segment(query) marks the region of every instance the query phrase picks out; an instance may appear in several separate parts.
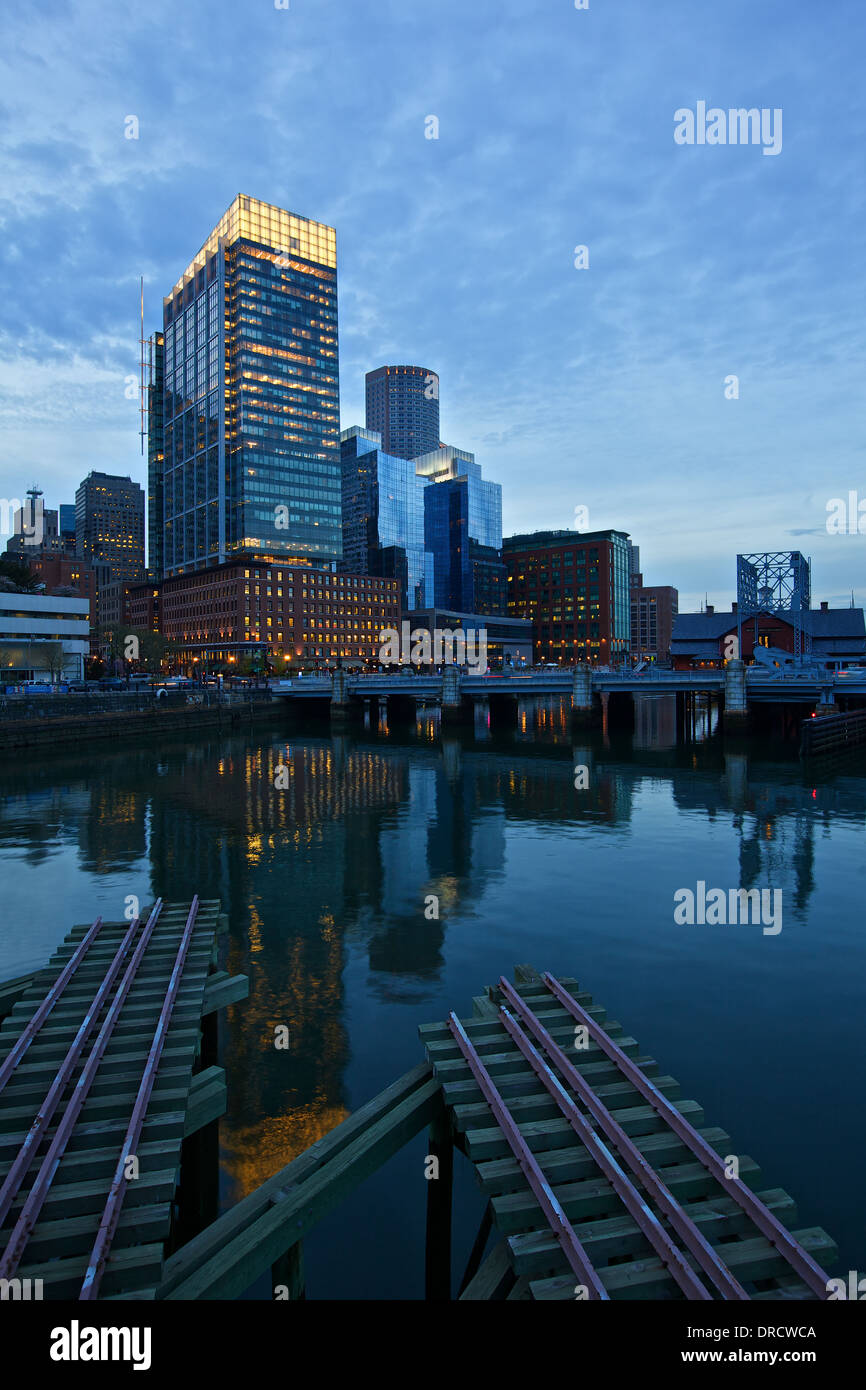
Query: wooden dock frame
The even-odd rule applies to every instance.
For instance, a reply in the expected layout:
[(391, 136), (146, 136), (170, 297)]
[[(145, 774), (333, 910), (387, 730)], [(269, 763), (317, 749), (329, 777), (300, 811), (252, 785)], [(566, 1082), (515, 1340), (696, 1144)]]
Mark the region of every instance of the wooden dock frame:
[[(502, 1024), (497, 986), (474, 998), (472, 1019), (420, 1027), (429, 1060), (417, 1065), (216, 1220), (217, 1122), (225, 1107), (225, 1078), (216, 1063), (215, 1011), (245, 996), (247, 980), (218, 971), (215, 942), (200, 1006), (199, 1069), (192, 1078), (183, 1118), (183, 1172), (146, 1169), (135, 1203), (180, 1200), (180, 1216), (164, 1249), (136, 1227), (142, 1205), (131, 1213), (126, 1246), (116, 1252), (107, 1299), (236, 1300), (261, 1278), (269, 1277), (274, 1298), (296, 1301), (306, 1298), (303, 1241), (318, 1222), (418, 1134), (428, 1130), (426, 1162), (439, 1165), (426, 1187), (425, 1295), (429, 1301), (451, 1301), (453, 1167), (455, 1147), (472, 1163), (485, 1201), (481, 1223), (455, 1297), (462, 1301), (574, 1299), (574, 1278), (521, 1168), (457, 1042), (462, 1035), (496, 1085), (529, 1148), (544, 1164), (544, 1178), (613, 1299), (665, 1299), (676, 1296), (670, 1268), (647, 1253), (645, 1233), (620, 1206), (593, 1158), (531, 1071)], [(815, 1296), (791, 1271), (774, 1240), (758, 1233), (684, 1143), (634, 1088), (646, 1078), (720, 1157), (731, 1153), (731, 1139), (722, 1129), (705, 1127), (701, 1106), (679, 1098), (679, 1085), (637, 1046), (573, 980), (564, 979), (559, 999), (580, 1007), (633, 1066), (633, 1080), (593, 1042), (574, 1065), (615, 1120), (716, 1247), (730, 1271), (750, 1286), (749, 1298), (789, 1300)], [(574, 1020), (536, 971), (523, 965), (515, 970), (514, 1007), (527, 1005), (564, 1049), (574, 1037)], [(96, 1170), (89, 1151), (71, 1153), (63, 1185), (92, 1212), (111, 1172), (110, 1153)], [(834, 1261), (837, 1247), (819, 1227), (792, 1233), (810, 1260)], [(777, 1188), (759, 1194), (768, 1213), (787, 1228), (797, 1219), (793, 1200)], [(33, 977), (0, 987), (0, 1015), (16, 1005), (24, 1018)], [(58, 1192), (52, 1199), (61, 1241), (76, 1227)], [(761, 1176), (752, 1158), (738, 1155), (740, 1180), (754, 1190)], [(78, 1267), (55, 1270), (53, 1297), (67, 1296)], [(26, 1270), (29, 1277), (51, 1269), (51, 1260)], [(87, 929), (79, 927), (65, 945), (68, 951)], [(159, 1143), (138, 1150), (158, 1159)], [(48, 1058), (33, 1056), (44, 1072)]]
[[(248, 980), (219, 970), (219, 942), (229, 924), (215, 901), (200, 904), (195, 915), (188, 904), (162, 904), (156, 925), (74, 1130), (45, 1196), (36, 1226), (29, 1236), (18, 1270), (19, 1277), (41, 1279), (45, 1299), (78, 1298), (91, 1245), (109, 1189), (157, 1017), (165, 1003), (165, 993), (183, 922), (193, 920), (190, 950), (179, 970), (177, 995), (136, 1154), (140, 1164), (139, 1176), (125, 1185), (126, 1199), (105, 1266), (100, 1298), (149, 1299), (161, 1277), (166, 1251), (209, 1224), (216, 1214), (218, 1187), (218, 1122), (226, 1107), (225, 1075), (216, 1058), (217, 1012), (247, 995)], [(10, 1170), (17, 1145), (67, 1052), (97, 986), (131, 922), (105, 922), (9, 1076), (0, 1107), (0, 1185)], [(0, 985), (0, 1064), (8, 1054), (91, 928), (91, 924), (73, 927), (43, 970)], [(28, 1190), (24, 1185), (17, 1195), (0, 1239), (1, 1255)], [(38, 1154), (31, 1165), (31, 1177), (42, 1162)], [(68, 1101), (63, 1099), (56, 1114), (61, 1115)]]
[[(416, 1066), (169, 1258), (157, 1299), (236, 1299), (269, 1272), (276, 1298), (304, 1299), (303, 1239), (314, 1225), (427, 1126), (427, 1163), (436, 1159), (439, 1175), (426, 1183), (425, 1297), (432, 1302), (451, 1300), (452, 1186), (455, 1147), (472, 1163), (487, 1203), (456, 1298), (462, 1301), (574, 1299), (574, 1273), (559, 1273), (562, 1256), (515, 1159), (505, 1150), (503, 1131), (493, 1128), (490, 1108), (467, 1070), (445, 1023), (421, 1027), (429, 1062)], [(529, 1075), (520, 1055), (508, 1047), (493, 987), (473, 1000), (473, 1018), (463, 1025), (481, 1048), (531, 1145), (545, 1160), (550, 1186), (592, 1252), (612, 1299), (668, 1299), (675, 1295), (671, 1274), (660, 1259), (648, 1257), (644, 1235), (617, 1203), (592, 1158)], [(685, 1146), (642, 1099), (618, 1068), (592, 1046), (580, 1067), (651, 1165), (663, 1168), (667, 1186), (724, 1253), (722, 1261), (750, 1286), (749, 1298), (790, 1300), (816, 1296), (790, 1270), (773, 1241), (757, 1232)], [(695, 1102), (676, 1099), (680, 1087), (615, 1024), (571, 979), (559, 982), (694, 1126), (704, 1126), (703, 1111)], [(531, 966), (516, 968), (517, 990), (543, 1011), (553, 1032), (574, 1038), (573, 1019), (553, 1019), (558, 1010)], [(834, 1261), (836, 1245), (821, 1229), (811, 1228), (794, 1235), (811, 1260)], [(777, 1188), (759, 1194), (773, 1218), (788, 1226), (797, 1219), (793, 1200)], [(721, 1157), (731, 1152), (730, 1136), (717, 1127), (701, 1127), (697, 1132)], [(750, 1190), (757, 1187), (761, 1173), (751, 1157), (739, 1155), (739, 1177)]]

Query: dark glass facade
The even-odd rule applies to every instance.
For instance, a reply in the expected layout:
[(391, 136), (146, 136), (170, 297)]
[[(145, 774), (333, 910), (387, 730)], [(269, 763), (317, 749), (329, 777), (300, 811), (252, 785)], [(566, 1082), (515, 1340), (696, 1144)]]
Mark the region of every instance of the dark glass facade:
[(381, 437), (377, 432), (352, 428), (341, 435), (343, 534), (342, 571), (347, 574), (367, 574), (400, 580), (403, 605), (410, 610), (433, 602), (433, 557), (425, 543), (424, 494), (428, 487), (427, 479), (417, 476), (414, 461), (391, 456), (380, 448)]
[(501, 485), (482, 479), (480, 467), (471, 454), (447, 446), (416, 460), (416, 469), (431, 481), (424, 494), (426, 547), (433, 553), (436, 606), (471, 613), (506, 613), (506, 575), (500, 559), (501, 544)]
[(162, 512), (162, 573), (170, 575), (221, 563), (237, 554), (269, 556), (281, 562), (331, 566), (341, 554), (338, 350), (336, 244), (334, 230), (246, 196), (237, 197), (164, 303), (164, 462)]
[(148, 545), (148, 568), (151, 575), (157, 579), (161, 578), (163, 573), (164, 439), (164, 334), (157, 332), (152, 335), (148, 346), (149, 370), (147, 405), (148, 435), (148, 485), (147, 508)]
[(436, 374), (421, 366), (397, 365), (380, 367), (366, 374), (366, 427), (381, 435), (383, 451), (389, 455), (404, 459), (415, 459), (439, 446), (439, 380)]

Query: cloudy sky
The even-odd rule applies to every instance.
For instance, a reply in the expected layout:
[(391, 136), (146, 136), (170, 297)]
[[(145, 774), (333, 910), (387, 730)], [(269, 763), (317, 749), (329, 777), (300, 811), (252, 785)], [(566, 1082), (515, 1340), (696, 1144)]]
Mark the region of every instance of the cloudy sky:
[[(736, 551), (802, 549), (813, 558), (813, 598), (866, 604), (866, 535), (828, 535), (827, 502), (855, 490), (866, 506), (863, 397), (866, 344), (864, 0), (590, 0), (586, 10), (569, 0), (296, 0), (279, 10), (272, 0), (152, 0), (145, 6), (50, 0), (7, 8), (0, 26), (0, 495), (15, 498), (37, 480), (51, 505), (73, 499), (75, 486), (91, 467), (144, 479), (136, 401), (125, 398), (126, 379), (137, 372), (139, 275), (145, 278), (146, 331), (161, 325), (161, 300), (238, 191), (338, 228), (342, 426), (363, 422), (363, 373), (384, 362), (416, 362), (440, 373), (443, 439), (475, 451), (486, 475), (503, 483), (505, 531), (572, 525), (576, 507), (588, 507), (590, 526), (624, 528), (640, 546), (645, 581), (677, 585), (682, 609), (733, 598)], [(766, 156), (760, 145), (677, 145), (674, 112), (698, 106), (782, 109), (782, 151)], [(575, 268), (575, 247), (588, 247), (589, 268)], [(139, 139), (124, 138), (129, 115), (139, 118)], [(726, 399), (728, 377), (738, 377), (739, 399)]]

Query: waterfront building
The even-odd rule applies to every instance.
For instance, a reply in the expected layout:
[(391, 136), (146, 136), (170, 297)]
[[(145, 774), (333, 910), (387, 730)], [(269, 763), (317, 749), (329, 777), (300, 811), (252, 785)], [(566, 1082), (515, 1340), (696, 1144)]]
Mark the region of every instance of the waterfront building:
[(472, 453), (444, 445), (416, 460), (416, 472), (430, 482), (424, 494), (425, 522), (425, 544), (433, 557), (435, 605), (473, 613), (505, 614), (507, 601), (506, 571), (501, 558), (502, 536), (502, 485), (484, 479)]
[(366, 374), (366, 428), (381, 435), (383, 449), (386, 454), (406, 459), (415, 459), (439, 447), (439, 380), (436, 374), (421, 366), (397, 365), (380, 367)]
[[(437, 606), (412, 612), (409, 616), (413, 630), (425, 629), (432, 634), (437, 630), (441, 633), (462, 631), (472, 633), (486, 632), (486, 645), (488, 662), (493, 668), (532, 665), (532, 624), (527, 620), (505, 616), (483, 614), (475, 612), (461, 612)], [(468, 640), (477, 644), (477, 637)]]
[(396, 579), (365, 575), (341, 575), (315, 567), (291, 566), (272, 561), (236, 561), (164, 580), (159, 590), (160, 630), (188, 662), (229, 663), (251, 660), (263, 666), (279, 658), (299, 664), (377, 663), (382, 629), (396, 626), (400, 617), (400, 590)]
[(341, 434), (343, 555), (340, 567), (344, 574), (366, 574), (398, 580), (404, 609), (423, 607), (434, 600), (433, 554), (425, 547), (424, 493), (429, 481), (417, 474), (414, 461), (393, 456), (383, 450), (379, 432), (352, 427)]
[(647, 586), (643, 584), (643, 575), (638, 571), (631, 576), (630, 598), (631, 612), (631, 655), (634, 662), (644, 661), (652, 663), (669, 664), (673, 624), (678, 612), (678, 590), (670, 586)]
[(79, 558), (108, 565), (112, 580), (140, 580), (144, 573), (144, 493), (140, 485), (125, 477), (92, 471), (77, 488), (75, 504), (76, 520), (76, 553)]
[(739, 623), (736, 602), (727, 612), (708, 605), (702, 613), (680, 613), (675, 619), (671, 641), (671, 652), (674, 670), (719, 669), (736, 649), (735, 643), (741, 638), (740, 657), (748, 664), (753, 663), (755, 646), (772, 648), (793, 656), (795, 649), (795, 630), (798, 624), (811, 649), (805, 658), (809, 662), (828, 668), (866, 660), (866, 631), (863, 608), (830, 609), (828, 602), (822, 602), (819, 609), (808, 609), (792, 612), (764, 609)]
[(630, 653), (629, 551), (627, 533), (615, 530), (581, 533), (571, 530), (551, 530), (510, 536), (503, 541), (503, 555), (508, 577), (508, 614), (532, 620), (534, 662), (620, 664)]
[(341, 472), (340, 465), (336, 238), (335, 229), (242, 194), (237, 196), (163, 301), (162, 343), (154, 337), (151, 376), (155, 412), (161, 398), (162, 438), (154, 437), (149, 456), (152, 574), (172, 576), (221, 565), (237, 557), (272, 559), (278, 564), (316, 566), (329, 570), (341, 552)]
[(22, 681), (35, 680), (55, 683), (63, 679), (82, 679), (83, 664), (90, 647), (89, 603), (87, 599), (43, 594), (9, 593), (0, 591), (0, 680), (5, 685), (13, 685)]

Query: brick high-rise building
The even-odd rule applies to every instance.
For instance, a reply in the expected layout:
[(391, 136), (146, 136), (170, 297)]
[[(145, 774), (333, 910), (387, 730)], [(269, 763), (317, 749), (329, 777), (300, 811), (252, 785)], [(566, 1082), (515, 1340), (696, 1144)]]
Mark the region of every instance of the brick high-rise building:
[(670, 647), (674, 621), (678, 613), (678, 590), (670, 586), (645, 586), (639, 571), (634, 574), (630, 591), (631, 611), (631, 654), (634, 661), (668, 664), (670, 660)]
[(628, 534), (614, 530), (582, 533), (563, 529), (510, 536), (503, 541), (502, 552), (508, 575), (508, 616), (529, 618), (533, 625), (534, 662), (619, 664), (628, 657), (630, 646), (629, 562)]

